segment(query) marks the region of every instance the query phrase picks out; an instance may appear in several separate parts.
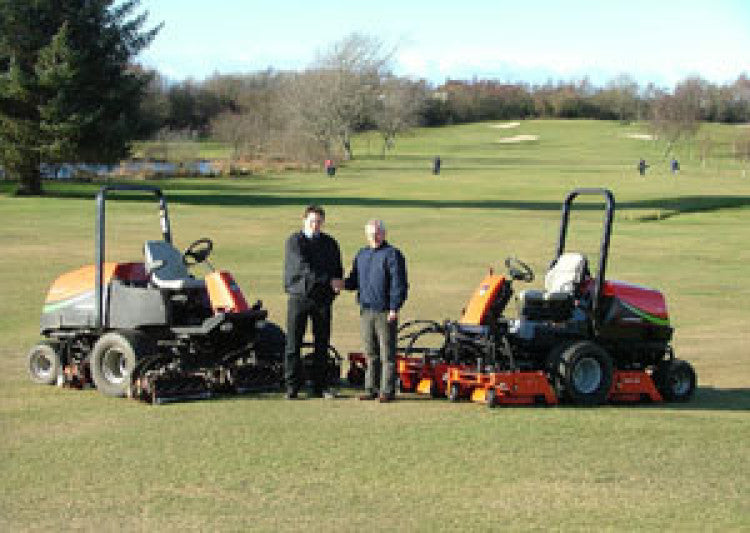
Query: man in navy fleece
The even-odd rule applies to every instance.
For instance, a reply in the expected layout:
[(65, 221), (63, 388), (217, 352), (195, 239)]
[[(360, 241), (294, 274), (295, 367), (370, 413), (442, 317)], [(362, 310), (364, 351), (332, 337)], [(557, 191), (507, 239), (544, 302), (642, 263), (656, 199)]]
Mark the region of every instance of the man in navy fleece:
[(381, 403), (393, 401), (395, 393), (395, 366), (398, 319), (399, 312), (407, 297), (408, 285), (405, 259), (401, 252), (385, 240), (385, 227), (383, 221), (372, 219), (365, 226), (365, 233), (368, 244), (357, 253), (350, 273), (343, 283), (345, 290), (357, 290), (357, 299), (360, 306), (360, 325), (361, 337), (368, 363), (365, 379), (366, 394), (359, 398), (365, 401), (378, 398)]

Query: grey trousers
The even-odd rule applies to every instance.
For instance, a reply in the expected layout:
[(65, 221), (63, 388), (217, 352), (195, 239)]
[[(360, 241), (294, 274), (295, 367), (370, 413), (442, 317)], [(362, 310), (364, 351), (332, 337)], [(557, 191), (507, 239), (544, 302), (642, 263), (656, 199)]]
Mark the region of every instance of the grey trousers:
[(361, 337), (368, 364), (365, 377), (365, 388), (367, 392), (391, 395), (395, 394), (395, 370), (397, 334), (398, 324), (395, 320), (391, 322), (387, 321), (388, 312), (381, 312), (364, 309), (360, 309), (360, 327)]

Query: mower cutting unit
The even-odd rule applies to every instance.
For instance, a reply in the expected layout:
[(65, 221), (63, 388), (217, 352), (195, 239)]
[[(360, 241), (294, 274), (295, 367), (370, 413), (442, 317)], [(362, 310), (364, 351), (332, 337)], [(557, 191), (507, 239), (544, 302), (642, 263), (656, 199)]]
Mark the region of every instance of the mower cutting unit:
[[(475, 366), (450, 364), (445, 358), (445, 349), (418, 345), (417, 341), (424, 340), (425, 335), (438, 332), (442, 340), (443, 335), (441, 327), (432, 321), (424, 320), (413, 320), (400, 325), (396, 360), (397, 392), (410, 392), (428, 395), (434, 398), (445, 397), (449, 370), (469, 371)], [(363, 386), (368, 361), (363, 353), (353, 352), (348, 354), (349, 369), (347, 375), (347, 381), (352, 386), (359, 387)]]
[[(570, 192), (564, 201), (557, 250), (546, 276), (544, 290), (523, 290), (517, 296), (519, 318), (506, 318), (504, 312), (513, 295), (513, 281), (531, 282), (535, 278), (532, 270), (519, 259), (506, 259), (507, 277), (490, 271), (473, 294), (459, 320), (442, 322), (418, 321), (420, 328), (405, 336), (408, 340), (401, 353), (409, 359), (424, 335), (443, 335), (442, 346), (423, 351), (420, 375), (431, 382), (430, 391), (446, 391), (450, 400), (471, 399), (491, 406), (506, 404), (553, 404), (564, 401), (579, 405), (597, 405), (605, 402), (660, 401), (687, 401), (693, 394), (696, 384), (695, 372), (689, 363), (675, 358), (670, 343), (673, 334), (664, 297), (660, 291), (605, 279), (615, 205), (613, 194), (605, 189), (581, 189)], [(585, 255), (564, 250), (572, 201), (582, 195), (603, 196), (605, 212), (597, 273), (592, 278)]]
[[(182, 253), (173, 246), (166, 201), (161, 191), (153, 186), (104, 186), (97, 195), (96, 252), (95, 263), (62, 275), (55, 280), (48, 292), (41, 318), (41, 334), (47, 338), (32, 348), (28, 355), (28, 367), (31, 379), (38, 383), (81, 387), (92, 384), (106, 396), (128, 396), (156, 403), (185, 399), (205, 398), (216, 392), (241, 392), (279, 387), (281, 379), (281, 358), (285, 335), (278, 326), (266, 321), (267, 312), (259, 301), (250, 307), (230, 272), (215, 271), (207, 260), (214, 246), (210, 239), (198, 239)], [(153, 194), (158, 201), (162, 239), (145, 241), (143, 262), (105, 262), (105, 199), (111, 191), (138, 191)], [(211, 271), (204, 279), (197, 279), (188, 273), (187, 267), (204, 262)]]

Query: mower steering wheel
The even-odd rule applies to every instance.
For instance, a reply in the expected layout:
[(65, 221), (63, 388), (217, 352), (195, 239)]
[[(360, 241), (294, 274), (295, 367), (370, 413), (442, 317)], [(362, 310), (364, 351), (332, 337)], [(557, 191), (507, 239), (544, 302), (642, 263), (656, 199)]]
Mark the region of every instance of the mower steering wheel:
[(524, 262), (514, 257), (508, 257), (505, 261), (505, 265), (511, 278), (519, 281), (530, 282), (534, 280), (534, 274), (532, 269)]
[(187, 266), (192, 266), (204, 262), (208, 258), (212, 251), (213, 247), (213, 243), (211, 239), (207, 238), (202, 238), (195, 241), (187, 247), (183, 253), (183, 260)]

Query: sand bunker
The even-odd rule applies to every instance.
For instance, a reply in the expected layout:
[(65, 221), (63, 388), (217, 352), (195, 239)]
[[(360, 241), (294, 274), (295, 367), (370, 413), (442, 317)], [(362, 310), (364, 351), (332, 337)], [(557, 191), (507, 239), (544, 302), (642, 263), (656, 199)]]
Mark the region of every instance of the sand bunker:
[(638, 134), (632, 133), (634, 134), (627, 134), (626, 137), (633, 139), (644, 140), (648, 140), (650, 141), (655, 140), (658, 138), (654, 135), (650, 134)]
[(539, 139), (539, 135), (517, 135), (512, 137), (505, 137), (498, 140), (497, 143), (505, 144), (514, 143), (518, 143), (531, 141), (535, 141)]
[(520, 126), (520, 122), (512, 122), (508, 123), (496, 124), (489, 125), (489, 127), (499, 129), (511, 129)]

